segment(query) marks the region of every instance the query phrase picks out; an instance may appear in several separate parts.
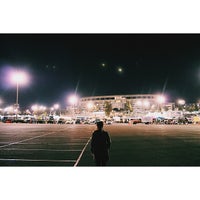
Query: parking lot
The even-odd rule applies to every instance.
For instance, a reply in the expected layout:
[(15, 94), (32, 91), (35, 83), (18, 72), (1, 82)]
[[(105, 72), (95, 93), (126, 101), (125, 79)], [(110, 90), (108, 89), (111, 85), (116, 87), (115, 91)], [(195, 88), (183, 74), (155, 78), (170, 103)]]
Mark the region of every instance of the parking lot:
[[(96, 129), (96, 125), (68, 124), (8, 124), (0, 123), (0, 166), (95, 166), (90, 151), (90, 139), (92, 132)], [(200, 125), (149, 125), (139, 124), (135, 125), (123, 124), (113, 124), (111, 125), (105, 125), (104, 129), (110, 133), (112, 144), (110, 154), (109, 166), (200, 166)]]

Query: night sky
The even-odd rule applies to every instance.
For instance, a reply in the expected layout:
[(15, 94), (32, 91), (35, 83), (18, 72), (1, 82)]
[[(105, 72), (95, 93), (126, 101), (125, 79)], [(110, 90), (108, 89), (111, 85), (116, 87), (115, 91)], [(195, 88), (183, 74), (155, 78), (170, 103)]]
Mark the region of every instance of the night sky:
[(141, 94), (162, 93), (167, 95), (169, 101), (173, 101), (179, 98), (185, 99), (187, 103), (196, 102), (200, 97), (200, 34), (188, 34), (0, 34), (0, 96), (6, 105), (15, 103), (16, 87), (10, 85), (6, 77), (7, 69), (12, 68), (26, 69), (31, 76), (30, 83), (26, 86), (20, 87), (19, 94), (19, 102), (21, 106), (29, 106), (35, 103), (44, 104), (48, 106), (58, 103), (65, 107), (67, 96), (73, 93), (77, 93), (80, 97), (97, 95), (130, 94)]

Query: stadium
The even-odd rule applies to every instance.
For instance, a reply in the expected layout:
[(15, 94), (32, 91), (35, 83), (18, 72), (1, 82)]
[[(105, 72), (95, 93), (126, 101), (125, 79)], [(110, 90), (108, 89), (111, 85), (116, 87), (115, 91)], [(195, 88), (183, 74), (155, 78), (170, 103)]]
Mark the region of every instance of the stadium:
[(165, 110), (172, 110), (174, 104), (166, 102), (166, 98), (162, 95), (154, 94), (131, 94), (127, 95), (116, 95), (100, 96), (96, 96), (86, 97), (80, 98), (76, 108), (80, 113), (103, 112), (105, 111), (105, 107), (106, 103), (110, 104), (112, 109), (115, 113), (118, 112), (122, 112), (127, 114), (138, 115), (136, 116), (143, 115), (149, 112), (155, 112)]

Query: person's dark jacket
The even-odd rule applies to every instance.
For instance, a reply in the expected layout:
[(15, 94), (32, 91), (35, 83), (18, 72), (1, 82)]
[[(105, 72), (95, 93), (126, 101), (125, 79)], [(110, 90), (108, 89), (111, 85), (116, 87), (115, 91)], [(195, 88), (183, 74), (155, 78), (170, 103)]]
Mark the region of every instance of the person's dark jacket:
[(108, 156), (108, 152), (110, 148), (111, 142), (109, 135), (106, 131), (97, 130), (93, 132), (91, 143), (91, 151), (95, 156), (95, 157), (99, 156), (103, 157), (102, 156), (107, 158)]

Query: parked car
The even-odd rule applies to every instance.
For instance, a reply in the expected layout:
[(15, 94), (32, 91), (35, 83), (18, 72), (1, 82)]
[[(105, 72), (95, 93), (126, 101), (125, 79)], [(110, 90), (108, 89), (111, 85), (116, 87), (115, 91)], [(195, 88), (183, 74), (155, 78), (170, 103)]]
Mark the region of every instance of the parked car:
[(18, 118), (16, 119), (15, 120), (14, 118), (13, 123), (25, 123), (24, 119)]
[(132, 119), (129, 121), (133, 124), (141, 123), (142, 122), (141, 119)]
[(75, 124), (81, 124), (82, 123), (80, 119), (76, 119)]
[(65, 124), (66, 120), (64, 118), (60, 118), (57, 123), (60, 124)]
[(111, 125), (113, 123), (112, 120), (106, 120), (106, 125)]
[(13, 119), (8, 117), (3, 117), (2, 122), (5, 123), (13, 123)]
[(38, 119), (37, 118), (36, 123), (41, 124), (45, 124), (47, 122), (43, 119)]
[(66, 120), (65, 124), (74, 124), (74, 121), (72, 120)]
[(24, 119), (24, 123), (37, 123), (37, 120), (33, 117), (25, 117)]

